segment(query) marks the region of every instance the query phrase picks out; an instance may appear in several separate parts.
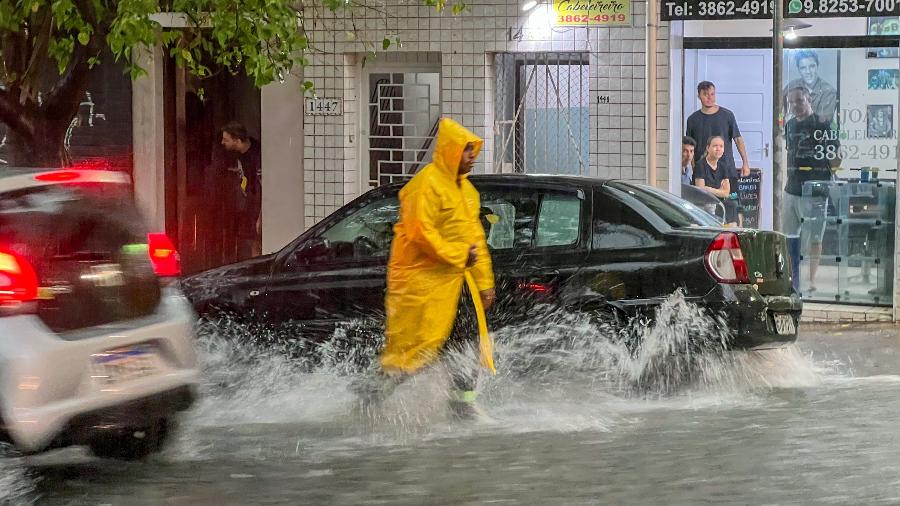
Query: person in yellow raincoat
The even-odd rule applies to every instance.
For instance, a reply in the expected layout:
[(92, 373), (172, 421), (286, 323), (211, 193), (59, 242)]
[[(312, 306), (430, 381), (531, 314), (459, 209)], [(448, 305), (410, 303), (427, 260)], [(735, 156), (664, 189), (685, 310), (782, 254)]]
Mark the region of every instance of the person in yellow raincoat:
[[(386, 315), (386, 342), (380, 357), (381, 374), (383, 378), (381, 393), (433, 362), (445, 351), (457, 314), (464, 283), (468, 286), (479, 320), (481, 339), (482, 365), (493, 370), (491, 350), (483, 312), (493, 304), (495, 297), (493, 270), (480, 215), (480, 195), (467, 177), (482, 146), (482, 140), (457, 122), (445, 118), (440, 121), (432, 162), (415, 175), (400, 191), (400, 220), (395, 226), (387, 276)], [(474, 414), (475, 382), (477, 374), (458, 371), (454, 375), (454, 390), (450, 405), (458, 415)], [(461, 337), (470, 342), (478, 339), (479, 335)], [(451, 347), (464, 347), (467, 343), (449, 343)]]

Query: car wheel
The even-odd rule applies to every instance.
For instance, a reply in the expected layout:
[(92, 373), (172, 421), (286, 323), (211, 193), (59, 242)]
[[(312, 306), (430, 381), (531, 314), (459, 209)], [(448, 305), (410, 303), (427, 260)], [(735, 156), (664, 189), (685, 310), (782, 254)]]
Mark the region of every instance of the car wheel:
[(88, 446), (97, 457), (124, 460), (141, 460), (152, 454), (160, 451), (164, 446), (173, 429), (173, 421), (167, 418), (157, 421), (149, 427), (99, 431), (89, 442)]

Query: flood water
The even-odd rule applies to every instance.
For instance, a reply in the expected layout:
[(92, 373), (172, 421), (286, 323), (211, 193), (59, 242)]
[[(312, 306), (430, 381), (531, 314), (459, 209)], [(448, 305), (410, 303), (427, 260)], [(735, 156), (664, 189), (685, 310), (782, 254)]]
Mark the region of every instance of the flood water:
[[(69, 449), (35, 457), (0, 456), (0, 502), (14, 504), (522, 504), (800, 504), (900, 504), (900, 352), (900, 335), (891, 327), (804, 327), (797, 345), (759, 352), (719, 352), (719, 327), (676, 298), (667, 307), (659, 325), (642, 330), (643, 347), (621, 345), (579, 318), (558, 315), (539, 325), (501, 331), (497, 337), (498, 375), (482, 378), (480, 404), (485, 415), (474, 421), (455, 421), (446, 413), (447, 374), (440, 366), (399, 387), (385, 404), (371, 413), (360, 412), (348, 386), (358, 375), (343, 351), (313, 366), (291, 359), (270, 344), (238, 344), (221, 334), (247, 332), (226, 326), (206, 327), (200, 339), (205, 370), (202, 399), (186, 415), (169, 449), (145, 462), (100, 461), (81, 449)], [(712, 352), (694, 353), (698, 339)]]

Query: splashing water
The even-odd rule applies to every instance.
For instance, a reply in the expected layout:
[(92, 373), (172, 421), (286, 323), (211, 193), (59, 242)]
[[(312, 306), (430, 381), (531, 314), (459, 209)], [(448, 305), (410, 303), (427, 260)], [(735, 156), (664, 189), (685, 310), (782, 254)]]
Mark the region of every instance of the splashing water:
[(6, 444), (0, 443), (0, 504), (23, 505), (36, 503), (39, 498), (35, 493), (35, 482), (25, 466), (24, 459), (20, 456)]
[[(505, 423), (564, 429), (580, 427), (609, 428), (614, 421), (606, 415), (608, 404), (630, 399), (650, 400), (700, 394), (737, 396), (779, 388), (817, 385), (820, 378), (811, 361), (794, 347), (755, 352), (728, 351), (727, 322), (686, 301), (678, 291), (657, 307), (653, 320), (638, 319), (622, 324), (592, 315), (548, 310), (524, 324), (496, 331), (497, 376), (482, 378), (480, 389), (489, 411), (511, 418)], [(206, 381), (204, 395), (191, 418), (203, 425), (307, 422), (354, 427), (349, 416), (357, 399), (348, 387), (371, 373), (373, 361), (383, 342), (383, 327), (376, 319), (349, 321), (326, 340), (311, 338), (303, 326), (272, 328), (225, 319), (200, 324), (199, 333)], [(424, 430), (447, 421), (441, 408), (447, 402), (447, 371), (441, 367), (401, 386), (384, 407), (389, 415), (378, 420), (377, 429)], [(444, 363), (475, 363), (474, 352), (464, 356), (451, 355)]]

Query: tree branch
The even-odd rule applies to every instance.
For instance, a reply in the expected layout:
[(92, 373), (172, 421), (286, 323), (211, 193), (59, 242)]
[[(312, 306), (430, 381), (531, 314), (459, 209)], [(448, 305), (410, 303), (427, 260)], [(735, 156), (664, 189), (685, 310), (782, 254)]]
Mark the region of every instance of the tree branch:
[(32, 124), (26, 120), (22, 106), (15, 100), (11, 99), (10, 94), (5, 90), (0, 90), (0, 122), (4, 123), (9, 128), (30, 137), (34, 137), (34, 132)]
[(49, 13), (43, 18), (40, 28), (34, 31), (32, 37), (36, 39), (33, 43), (31, 49), (31, 57), (23, 73), (18, 79), (22, 84), (26, 94), (31, 94), (32, 85), (29, 81), (34, 76), (40, 75), (40, 71), (47, 58), (47, 51), (52, 31), (52, 17)]
[(105, 38), (107, 32), (106, 27), (101, 25), (89, 0), (73, 0), (82, 16), (94, 29), (87, 45), (76, 44), (67, 69), (53, 88), (47, 93), (42, 108), (50, 117), (59, 118), (70, 118), (77, 113), (80, 96), (86, 85), (90, 69), (87, 63), (88, 55), (99, 53), (102, 42)]

